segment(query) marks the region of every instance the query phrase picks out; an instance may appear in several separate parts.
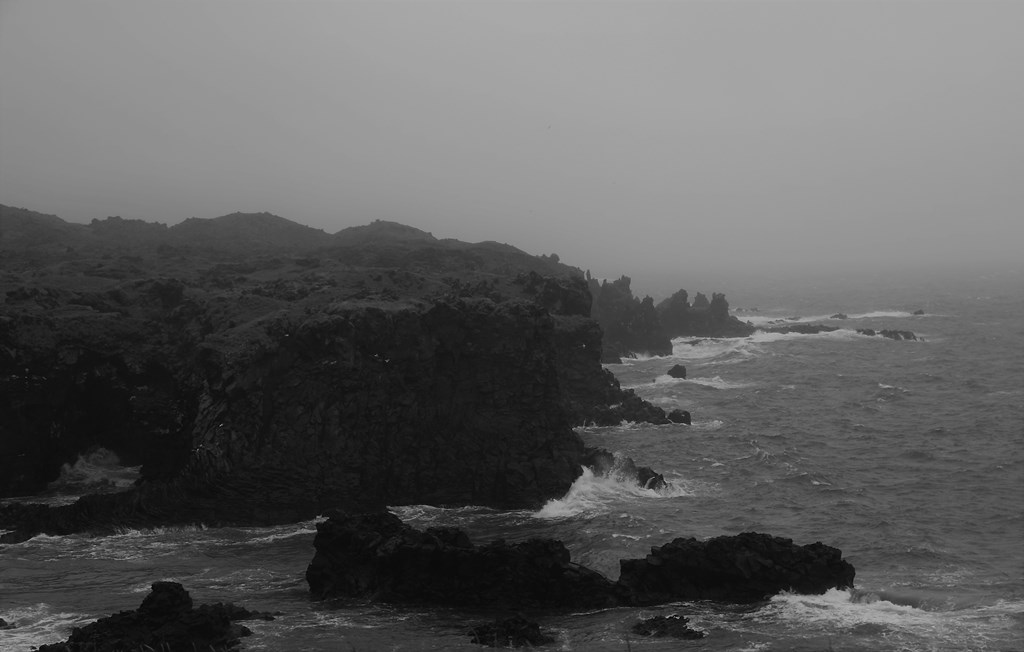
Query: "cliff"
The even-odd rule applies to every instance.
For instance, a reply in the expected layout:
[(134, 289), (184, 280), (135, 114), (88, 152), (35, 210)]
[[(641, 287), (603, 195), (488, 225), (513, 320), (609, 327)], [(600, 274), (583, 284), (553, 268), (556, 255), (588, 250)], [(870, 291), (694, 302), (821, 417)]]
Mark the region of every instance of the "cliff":
[(100, 445), (115, 451), (127, 465), (142, 464), (140, 483), (127, 494), (92, 497), (51, 511), (12, 505), (0, 511), (0, 526), (19, 528), (15, 538), (37, 531), (56, 533), (171, 522), (270, 523), (311, 517), (325, 509), (416, 503), (533, 506), (565, 492), (578, 474), (584, 450), (572, 424), (646, 418), (664, 423), (664, 412), (623, 391), (600, 363), (601, 330), (589, 319), (590, 297), (579, 270), (496, 243), (470, 244), (438, 239), (422, 231), (383, 221), (330, 235), (264, 214), (235, 216), (168, 227), (115, 218), (80, 226), (17, 209), (0, 208), (0, 249), (5, 254), (0, 298), (0, 496), (35, 494), (56, 478), (61, 465)]

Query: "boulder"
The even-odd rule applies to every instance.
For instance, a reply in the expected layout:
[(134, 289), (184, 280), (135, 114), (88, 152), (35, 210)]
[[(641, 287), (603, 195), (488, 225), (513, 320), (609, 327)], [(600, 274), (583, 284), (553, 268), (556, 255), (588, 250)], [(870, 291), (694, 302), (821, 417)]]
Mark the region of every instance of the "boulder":
[(794, 544), (792, 540), (765, 534), (748, 532), (733, 536), (719, 536), (703, 542), (692, 538), (678, 538), (660, 547), (654, 547), (645, 559), (621, 560), (619, 584), (641, 604), (653, 604), (676, 601), (711, 600), (744, 603), (756, 602), (783, 591), (810, 594), (821, 594), (832, 588), (849, 588), (853, 586), (855, 571), (852, 565), (842, 559), (841, 551), (818, 542), (803, 546)]
[(668, 413), (667, 417), (670, 422), (679, 424), (680, 423), (690, 425), (692, 421), (691, 415), (687, 410), (675, 409)]
[(156, 582), (137, 610), (120, 612), (85, 626), (74, 628), (70, 637), (64, 642), (39, 646), (38, 652), (117, 652), (123, 650), (205, 650), (224, 651), (236, 649), (240, 642), (240, 638), (251, 634), (250, 630), (234, 622), (241, 620), (256, 619), (273, 620), (273, 615), (249, 611), (231, 604), (203, 605), (194, 609), (192, 599), (182, 585), (174, 582)]
[(681, 379), (685, 379), (687, 376), (686, 367), (680, 364), (676, 364), (668, 370), (667, 375), (673, 378)]

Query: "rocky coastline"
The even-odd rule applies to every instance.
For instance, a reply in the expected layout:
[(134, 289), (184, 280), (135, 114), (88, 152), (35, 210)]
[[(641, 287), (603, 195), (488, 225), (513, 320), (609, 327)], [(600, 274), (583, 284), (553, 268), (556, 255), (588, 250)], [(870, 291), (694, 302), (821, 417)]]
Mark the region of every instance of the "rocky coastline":
[[(0, 205), (0, 250), (5, 258), (0, 283), (0, 499), (41, 493), (78, 456), (101, 447), (141, 470), (138, 481), (125, 492), (91, 494), (58, 508), (16, 499), (0, 506), (0, 543), (15, 543), (37, 534), (103, 533), (164, 525), (270, 525), (335, 515), (318, 526), (317, 553), (307, 573), (312, 595), (448, 603), (455, 597), (509, 608), (638, 605), (701, 599), (750, 602), (785, 589), (813, 592), (853, 585), (853, 569), (834, 548), (751, 534), (705, 543), (676, 538), (640, 560), (624, 560), (618, 583), (571, 562), (562, 543), (550, 540), (474, 546), (458, 530), (415, 532), (384, 511), (386, 505), (479, 505), (497, 508), (535, 508), (566, 493), (585, 465), (599, 474), (617, 473), (651, 490), (666, 485), (655, 469), (585, 446), (573, 427), (643, 421), (657, 424), (690, 423), (688, 412), (666, 412), (624, 389), (602, 364), (636, 352), (670, 353), (672, 336), (718, 337), (749, 333), (752, 328), (729, 315), (724, 295), (698, 295), (691, 306), (683, 290), (661, 304), (632, 297), (629, 277), (603, 284), (549, 256), (532, 256), (505, 244), (449, 241), (401, 224), (379, 222), (330, 235), (266, 213), (187, 221), (173, 227), (114, 217), (84, 225)], [(343, 557), (367, 561), (352, 576)], [(378, 548), (390, 540), (387, 560)]]

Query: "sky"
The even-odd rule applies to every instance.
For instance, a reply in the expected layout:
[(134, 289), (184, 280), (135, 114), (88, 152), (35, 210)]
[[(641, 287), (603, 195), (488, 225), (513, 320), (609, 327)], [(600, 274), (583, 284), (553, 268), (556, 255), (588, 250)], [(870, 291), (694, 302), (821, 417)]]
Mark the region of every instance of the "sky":
[(689, 0), (654, 2), (422, 1), (411, 2), (0, 0), (0, 202), (82, 222), (113, 215), (174, 224), (186, 218), (265, 210), (329, 232), (379, 219), (394, 220), (447, 238), (502, 241), (609, 277), (655, 273), (920, 266), (953, 261), (1020, 261), (1024, 232), (1024, 2)]

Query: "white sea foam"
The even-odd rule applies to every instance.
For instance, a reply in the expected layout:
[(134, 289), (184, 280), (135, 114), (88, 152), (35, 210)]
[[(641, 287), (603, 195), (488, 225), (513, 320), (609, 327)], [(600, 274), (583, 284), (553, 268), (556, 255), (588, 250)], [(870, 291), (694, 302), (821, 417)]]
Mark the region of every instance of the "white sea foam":
[(672, 482), (668, 486), (661, 489), (644, 489), (631, 480), (602, 475), (597, 476), (588, 468), (584, 467), (582, 475), (578, 477), (563, 498), (550, 500), (533, 516), (540, 518), (564, 518), (581, 515), (592, 515), (612, 511), (617, 505), (621, 508), (622, 503), (633, 503), (637, 498), (646, 499), (659, 499), (694, 495), (682, 483)]
[(784, 341), (798, 341), (805, 338), (816, 338), (838, 340), (851, 340), (868, 336), (861, 334), (852, 329), (839, 329), (834, 331), (827, 331), (813, 334), (793, 333), (782, 333), (762, 331), (757, 331), (748, 339), (757, 344), (765, 344)]
[(840, 590), (831, 589), (822, 595), (802, 595), (785, 593), (774, 596), (757, 620), (790, 622), (801, 631), (816, 630), (823, 632), (849, 631), (876, 632), (899, 649), (976, 649), (979, 642), (994, 635), (1001, 629), (1008, 634), (1015, 626), (1014, 619), (1021, 616), (1024, 601), (1001, 601), (994, 605), (985, 605), (951, 611), (938, 606), (929, 607), (924, 600), (909, 594), (903, 595), (887, 591)]
[(744, 315), (743, 319), (755, 327), (774, 326), (783, 326), (793, 324), (802, 324), (828, 321), (897, 318), (907, 318), (916, 316), (911, 312), (898, 310), (878, 310), (867, 312), (846, 314), (845, 318), (835, 316), (845, 314), (838, 311), (829, 314), (799, 315), (762, 314), (754, 316)]
[(34, 649), (41, 645), (56, 642), (67, 637), (73, 627), (83, 625), (93, 621), (96, 618), (85, 614), (62, 612), (54, 612), (51, 606), (44, 603), (21, 606), (12, 609), (4, 608), (3, 617), (13, 628), (0, 631), (0, 649), (13, 651)]
[(696, 421), (692, 423), (691, 428), (696, 430), (705, 431), (714, 431), (724, 427), (724, 422), (720, 420), (714, 419), (713, 420), (701, 421)]
[(120, 460), (114, 452), (103, 448), (99, 448), (89, 453), (80, 455), (74, 464), (64, 464), (61, 470), (60, 477), (49, 486), (49, 490), (63, 493), (107, 491), (128, 489), (137, 480), (141, 466), (126, 467), (121, 465)]
[(701, 339), (685, 338), (675, 338), (673, 342), (673, 352), (672, 357), (685, 361), (700, 361), (704, 363), (720, 364), (740, 361), (756, 354), (750, 347), (751, 342), (749, 338), (705, 338)]

